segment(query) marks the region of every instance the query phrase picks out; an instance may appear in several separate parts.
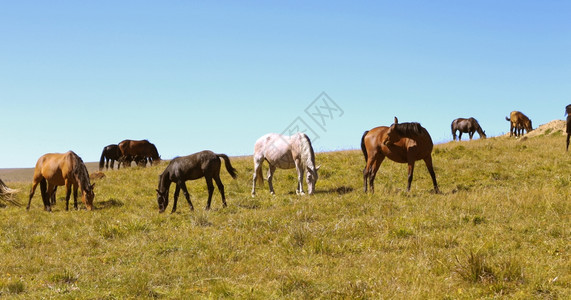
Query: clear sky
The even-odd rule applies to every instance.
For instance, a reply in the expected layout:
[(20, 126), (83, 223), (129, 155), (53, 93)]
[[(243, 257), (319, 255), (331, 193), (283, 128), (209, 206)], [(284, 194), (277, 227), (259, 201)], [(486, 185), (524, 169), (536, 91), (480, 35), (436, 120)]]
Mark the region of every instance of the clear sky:
[(0, 168), (32, 167), (43, 153), (73, 150), (86, 161), (98, 161), (103, 147), (127, 139), (148, 139), (155, 144), (164, 160), (206, 149), (231, 155), (250, 155), (257, 138), (268, 132), (284, 132), (299, 125), (313, 133), (315, 151), (358, 149), (362, 133), (373, 127), (391, 124), (395, 115), (401, 122), (417, 121), (427, 128), (436, 143), (451, 140), (450, 123), (456, 117), (476, 117), (489, 136), (501, 135), (510, 129), (504, 117), (519, 109), (532, 119), (534, 127), (564, 117), (564, 106), (571, 103), (571, 1), (480, 0), (467, 1), (226, 1), (2, 1), (0, 9)]

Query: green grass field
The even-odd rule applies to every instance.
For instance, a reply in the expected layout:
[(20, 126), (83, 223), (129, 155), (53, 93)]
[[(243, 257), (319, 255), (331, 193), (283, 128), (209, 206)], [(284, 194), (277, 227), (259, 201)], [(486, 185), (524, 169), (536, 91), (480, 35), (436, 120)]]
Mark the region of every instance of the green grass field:
[[(295, 196), (295, 170), (277, 170), (274, 181), (276, 196), (270, 196), (266, 182), (253, 199), (250, 195), (253, 165), (250, 157), (231, 159), (240, 176), (233, 181), (223, 167), (222, 178), (226, 188), (228, 207), (223, 209), (216, 189), (211, 211), (205, 211), (207, 193), (204, 180), (187, 182), (195, 209), (192, 213), (183, 197), (176, 213), (171, 215), (173, 186), (167, 213), (159, 214), (156, 199), (158, 176), (166, 165), (106, 172), (106, 177), (96, 182), (95, 211), (88, 212), (80, 202), (80, 211), (65, 211), (62, 188), (53, 213), (44, 212), (38, 190), (29, 210), (11, 205), (0, 208), (0, 297), (20, 299), (58, 298), (115, 299), (153, 298), (316, 299), (466, 299), (470, 298), (567, 299), (571, 298), (571, 224), (570, 220), (571, 154), (564, 151), (564, 135), (558, 131), (522, 140), (502, 137), (437, 145), (433, 153), (436, 174), (442, 194), (434, 194), (430, 178), (422, 160), (417, 163), (411, 192), (406, 192), (406, 165), (385, 160), (376, 178), (376, 194), (370, 195), (362, 192), (363, 155), (358, 151), (319, 153), (315, 161), (321, 165), (316, 195)], [(21, 191), (16, 197), (25, 206), (30, 182), (10, 183)]]

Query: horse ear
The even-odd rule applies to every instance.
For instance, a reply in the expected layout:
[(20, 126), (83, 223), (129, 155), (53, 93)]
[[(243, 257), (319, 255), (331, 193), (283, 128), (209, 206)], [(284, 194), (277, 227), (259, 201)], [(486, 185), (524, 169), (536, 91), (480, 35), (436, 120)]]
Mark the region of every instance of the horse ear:
[(394, 124), (398, 124), (398, 119), (395, 115), (394, 120)]
[(316, 170), (316, 171), (320, 169), (321, 165), (318, 165), (315, 170)]
[(93, 189), (95, 185), (95, 183), (91, 184), (91, 189)]

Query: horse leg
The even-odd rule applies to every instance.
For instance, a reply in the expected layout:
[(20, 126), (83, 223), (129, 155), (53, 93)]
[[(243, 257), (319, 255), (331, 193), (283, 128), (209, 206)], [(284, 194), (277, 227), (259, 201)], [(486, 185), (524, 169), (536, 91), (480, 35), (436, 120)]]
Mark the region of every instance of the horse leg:
[(29, 194), (29, 201), (26, 209), (28, 210), (30, 209), (31, 201), (35, 192), (37, 186), (39, 182), (39, 181), (34, 180), (34, 181)]
[(42, 195), (42, 199), (44, 203), (44, 210), (50, 212), (51, 212), (51, 208), (50, 201), (51, 194), (50, 191), (53, 191), (54, 187), (53, 187), (47, 183), (47, 179), (46, 181), (45, 179), (40, 182), (40, 190)]
[[(78, 192), (78, 185), (74, 185), (73, 188), (74, 205), (74, 209), (77, 210), (78, 210), (78, 204), (77, 200)], [(87, 203), (83, 202), (85, 203), (83, 204), (87, 206)], [(82, 197), (82, 200), (86, 198)], [(85, 191), (82, 192), (85, 193)]]
[[(180, 187), (179, 184), (176, 184), (175, 190), (173, 198), (173, 207), (171, 213), (175, 213), (177, 208), (177, 203), (180, 191)], [(164, 206), (165, 210), (168, 204), (167, 202)]]
[(435, 193), (438, 194), (442, 193), (439, 190), (435, 174), (433, 167), (432, 160), (431, 156), (427, 157), (429, 158), (424, 159), (426, 165), (432, 179), (433, 184)]
[(475, 132), (474, 131), (470, 131), (472, 132), (469, 132), (469, 138), (471, 141)]
[(268, 174), (267, 172), (268, 177), (267, 177), (270, 193), (271, 195), (275, 195), (275, 193), (273, 187), (273, 175), (276, 169), (276, 167), (272, 165), (269, 165)]
[(252, 189), (251, 194), (253, 198), (255, 195), (256, 182), (261, 179), (259, 177), (259, 176), (263, 176), (262, 173), (262, 171), (263, 157), (255, 157), (254, 160), (254, 171), (253, 178)]
[(415, 161), (413, 160), (408, 162), (408, 179), (407, 188), (407, 192), (410, 192), (411, 186), (411, 185), (413, 178), (414, 169)]
[(566, 145), (566, 150), (567, 152), (569, 147), (570, 141), (571, 133), (569, 133), (567, 134)]
[(455, 141), (457, 137), (456, 134), (456, 130), (453, 130), (452, 133), (453, 137), (453, 141)]
[(208, 210), (210, 210), (211, 202), (213, 194), (214, 188), (214, 186), (212, 182), (212, 176), (205, 176), (208, 192), (208, 197), (207, 204), (205, 209)]
[(227, 207), (227, 204), (225, 199), (224, 186), (220, 179), (219, 175), (217, 176), (215, 176), (214, 179), (221, 194), (222, 199), (223, 207)]
[(369, 158), (368, 166), (369, 165), (370, 166), (368, 172), (369, 170), (369, 185), (371, 193), (374, 193), (374, 181), (381, 164), (385, 158), (383, 154), (378, 154), (374, 156)]
[(72, 185), (68, 182), (67, 181), (65, 186), (66, 188), (66, 198), (65, 196), (66, 204), (66, 211), (70, 210), (69, 209), (69, 200), (71, 195), (72, 189)]
[(461, 139), (463, 132), (461, 131), (459, 131), (458, 140), (461, 141)]
[(56, 203), (57, 187), (58, 186), (55, 186), (51, 195), (50, 199), (50, 203), (51, 205), (55, 205)]
[(297, 182), (296, 194), (299, 195), (305, 195), (304, 191), (303, 190), (303, 173), (304, 169), (302, 168), (300, 162), (299, 164), (298, 160), (295, 160), (295, 166), (297, 174), (298, 184)]
[(187, 201), (190, 206), (191, 211), (195, 210), (194, 209), (192, 202), (191, 204), (190, 196), (184, 181), (182, 181), (178, 183), (177, 186), (180, 186)]

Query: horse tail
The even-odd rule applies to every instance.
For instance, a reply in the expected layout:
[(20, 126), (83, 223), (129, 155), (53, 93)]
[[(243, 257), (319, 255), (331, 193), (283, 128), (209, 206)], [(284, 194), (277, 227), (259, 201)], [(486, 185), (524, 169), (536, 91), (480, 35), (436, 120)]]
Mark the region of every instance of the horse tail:
[(219, 159), (220, 157), (224, 159), (226, 169), (233, 179), (236, 179), (237, 175), (237, 170), (233, 168), (227, 155), (223, 154), (216, 154), (216, 155)]
[(511, 121), (511, 119), (507, 117), (505, 117), (506, 121)]
[(369, 132), (370, 131), (365, 131), (361, 139), (361, 150), (362, 150), (366, 163), (368, 160), (368, 156), (366, 147), (365, 142), (365, 137)]
[(99, 171), (101, 171), (102, 170), (104, 166), (104, 162), (106, 149), (104, 148), (102, 152), (99, 164)]

